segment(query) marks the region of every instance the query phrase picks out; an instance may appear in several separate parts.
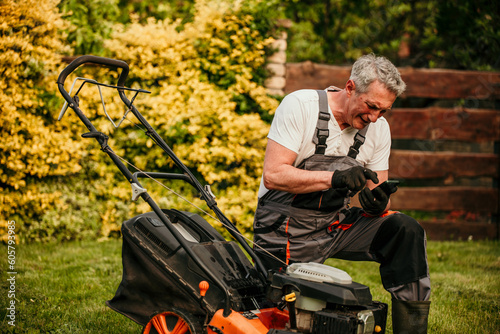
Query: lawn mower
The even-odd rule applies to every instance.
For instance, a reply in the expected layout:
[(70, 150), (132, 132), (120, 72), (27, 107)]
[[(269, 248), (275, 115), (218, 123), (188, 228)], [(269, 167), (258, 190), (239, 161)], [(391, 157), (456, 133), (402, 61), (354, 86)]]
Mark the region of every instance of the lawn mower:
[[(122, 226), (123, 246), (122, 250), (123, 276), (115, 295), (106, 305), (143, 326), (143, 333), (271, 334), (276, 333), (358, 334), (386, 332), (387, 304), (374, 301), (368, 287), (353, 281), (347, 273), (334, 267), (316, 263), (294, 263), (279, 271), (267, 270), (252, 248), (235, 226), (219, 209), (209, 186), (203, 186), (150, 125), (133, 104), (137, 94), (150, 92), (123, 86), (130, 70), (125, 61), (88, 55), (76, 58), (60, 73), (57, 82), (60, 91), (66, 102), (59, 116), (60, 121), (69, 106), (89, 130), (81, 137), (95, 139), (129, 182), (132, 190), (132, 200), (143, 199), (153, 210), (125, 221)], [(174, 173), (137, 171), (133, 174), (122, 159), (108, 145), (108, 136), (97, 130), (79, 106), (79, 93), (85, 84), (116, 90), (127, 111), (122, 120), (131, 112), (146, 130), (145, 133), (168, 155), (181, 172)], [(199, 214), (168, 208), (160, 208), (140, 182), (142, 178), (180, 180), (192, 186), (226, 229), (236, 241), (228, 241)], [(86, 64), (103, 65), (120, 71), (117, 86), (98, 82), (92, 79), (76, 78), (69, 92), (64, 89), (65, 79), (80, 66)], [(72, 97), (73, 88), (80, 79), (83, 83)], [(103, 108), (112, 124), (118, 127), (109, 116)], [(125, 93), (134, 95), (130, 101)]]

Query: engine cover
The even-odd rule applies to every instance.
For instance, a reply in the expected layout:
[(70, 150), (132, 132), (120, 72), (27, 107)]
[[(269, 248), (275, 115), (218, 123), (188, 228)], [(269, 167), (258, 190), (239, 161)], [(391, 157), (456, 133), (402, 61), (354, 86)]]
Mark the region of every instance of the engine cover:
[(268, 298), (276, 302), (285, 294), (293, 292), (296, 296), (294, 307), (296, 311), (296, 327), (302, 333), (329, 334), (352, 334), (385, 333), (387, 314), (387, 304), (374, 301), (368, 287), (353, 281), (347, 273), (336, 268), (316, 263), (295, 263), (287, 268), (287, 273), (273, 273), (269, 278), (271, 283), (268, 292)]

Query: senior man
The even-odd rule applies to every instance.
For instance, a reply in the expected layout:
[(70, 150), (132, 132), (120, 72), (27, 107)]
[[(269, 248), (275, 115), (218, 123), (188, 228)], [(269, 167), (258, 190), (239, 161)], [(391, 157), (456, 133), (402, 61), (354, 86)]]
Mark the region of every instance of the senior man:
[[(299, 90), (286, 96), (277, 109), (269, 132), (258, 204), (254, 224), (255, 249), (268, 269), (277, 270), (294, 262), (324, 262), (328, 257), (358, 261), (375, 261), (380, 263), (380, 275), (385, 289), (392, 294), (393, 333), (426, 333), (430, 303), (430, 280), (426, 252), (426, 237), (423, 229), (415, 219), (398, 212), (390, 211), (390, 192), (376, 187), (388, 179), (389, 160), (391, 141), (389, 126), (383, 115), (390, 110), (397, 97), (403, 93), (406, 87), (397, 69), (388, 59), (370, 54), (361, 57), (353, 65), (350, 78), (342, 89), (333, 86), (323, 90)], [(349, 199), (358, 192), (361, 208), (349, 207)]]

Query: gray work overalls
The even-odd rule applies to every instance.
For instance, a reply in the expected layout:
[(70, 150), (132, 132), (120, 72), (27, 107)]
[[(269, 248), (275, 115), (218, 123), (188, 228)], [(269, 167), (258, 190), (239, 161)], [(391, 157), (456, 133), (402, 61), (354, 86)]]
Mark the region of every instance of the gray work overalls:
[[(321, 262), (325, 260), (323, 252), (333, 238), (326, 232), (339, 220), (340, 212), (347, 207), (350, 198), (347, 189), (327, 189), (329, 190), (305, 194), (294, 194), (282, 191), (270, 190), (263, 196), (259, 200), (254, 223), (255, 243), (286, 263), (297, 261), (304, 262)], [(316, 153), (301, 162), (296, 168), (307, 170), (318, 171), (326, 171), (344, 170), (362, 164), (355, 159), (360, 147), (364, 142), (364, 137), (368, 127), (358, 132), (355, 137), (355, 141), (349, 152), (349, 156), (337, 156), (325, 155), (326, 143), (329, 134), (328, 125), (331, 116), (328, 110), (327, 96), (325, 91), (318, 90), (320, 108), (316, 130), (313, 141), (316, 145)], [(268, 267), (276, 267), (276, 260), (256, 247), (256, 249), (264, 263), (268, 263)]]
[[(397, 212), (389, 212), (377, 217), (368, 216), (359, 208), (348, 208), (350, 195), (347, 189), (327, 189), (329, 190), (306, 194), (294, 194), (282, 191), (270, 190), (259, 199), (254, 221), (254, 249), (267, 269), (278, 270), (294, 262), (314, 262), (323, 263), (329, 256), (348, 260), (375, 261), (381, 263), (380, 270), (382, 281), (387, 290), (397, 290), (401, 297), (408, 298), (425, 299), (430, 297), (430, 284), (426, 253), (425, 232), (413, 218)], [(330, 118), (326, 92), (318, 89), (319, 101), (319, 112), (316, 133), (312, 139), (316, 146), (315, 154), (301, 162), (297, 168), (316, 171), (326, 171), (344, 170), (363, 164), (355, 159), (365, 138), (367, 127), (358, 132), (347, 156), (337, 156), (325, 155), (326, 143), (329, 134), (328, 125)]]

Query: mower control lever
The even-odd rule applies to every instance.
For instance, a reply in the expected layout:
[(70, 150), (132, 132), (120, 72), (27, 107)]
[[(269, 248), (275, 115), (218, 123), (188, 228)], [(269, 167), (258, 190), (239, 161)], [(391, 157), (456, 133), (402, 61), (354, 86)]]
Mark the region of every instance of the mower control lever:
[(99, 143), (101, 145), (101, 149), (104, 151), (109, 147), (108, 145), (108, 141), (109, 137), (103, 133), (102, 132), (94, 131), (90, 131), (92, 132), (88, 132), (81, 135), (84, 138), (95, 138)]
[(136, 183), (131, 183), (132, 191), (132, 199), (133, 201), (137, 201), (137, 200), (141, 194), (145, 193), (148, 191), (144, 188), (143, 188)]
[(205, 185), (204, 188), (205, 190), (212, 198), (213, 199), (215, 200), (216, 198), (215, 193), (214, 195), (211, 189), (210, 185)]

